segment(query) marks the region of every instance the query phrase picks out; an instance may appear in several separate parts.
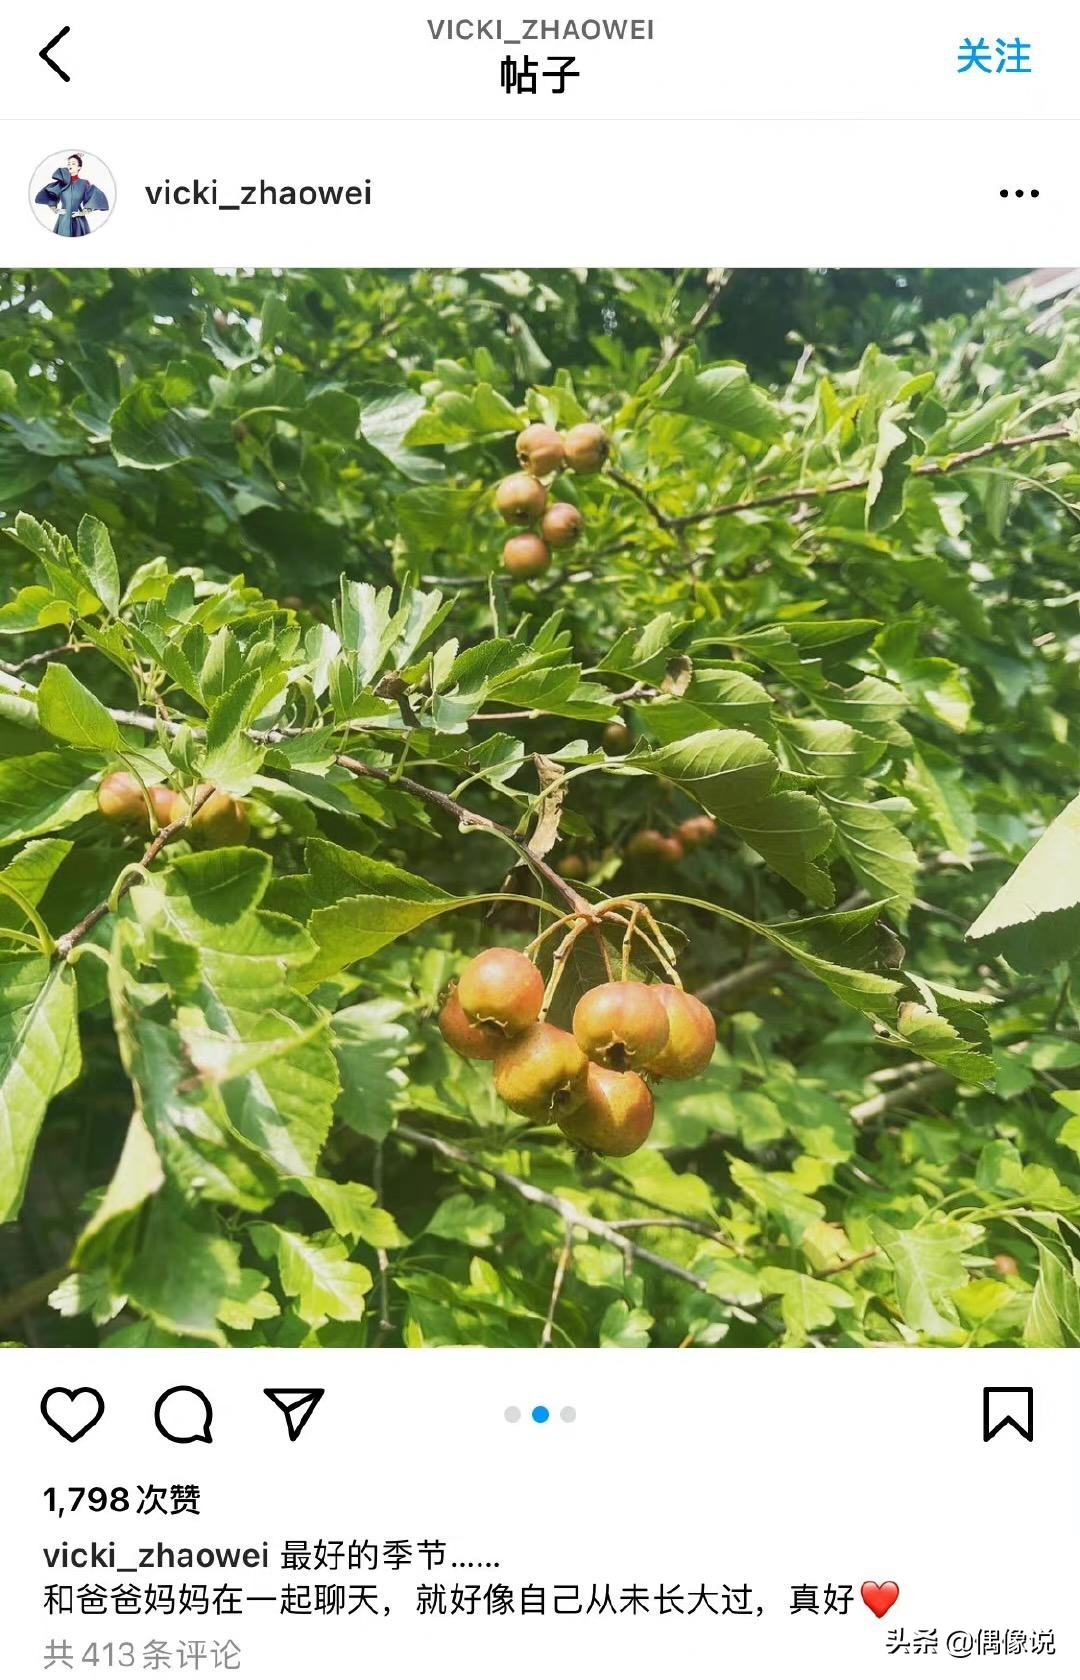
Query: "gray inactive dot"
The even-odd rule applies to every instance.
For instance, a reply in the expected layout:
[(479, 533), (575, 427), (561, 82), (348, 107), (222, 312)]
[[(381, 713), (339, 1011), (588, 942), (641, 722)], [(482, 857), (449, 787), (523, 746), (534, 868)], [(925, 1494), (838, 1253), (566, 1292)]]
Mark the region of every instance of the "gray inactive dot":
[(576, 1409), (572, 1406), (565, 1406), (560, 1411), (560, 1418), (563, 1422), (570, 1423), (576, 1421)]
[(521, 1415), (520, 1407), (515, 1406), (508, 1406), (504, 1412), (504, 1420), (510, 1423), (515, 1423), (520, 1421)]

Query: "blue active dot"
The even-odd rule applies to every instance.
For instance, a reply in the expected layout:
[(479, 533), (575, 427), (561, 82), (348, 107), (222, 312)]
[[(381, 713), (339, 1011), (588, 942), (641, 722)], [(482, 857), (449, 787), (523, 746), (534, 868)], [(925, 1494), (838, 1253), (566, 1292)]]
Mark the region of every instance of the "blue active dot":
[(531, 1417), (536, 1423), (544, 1423), (548, 1421), (550, 1416), (549, 1410), (546, 1406), (538, 1405), (532, 1409)]

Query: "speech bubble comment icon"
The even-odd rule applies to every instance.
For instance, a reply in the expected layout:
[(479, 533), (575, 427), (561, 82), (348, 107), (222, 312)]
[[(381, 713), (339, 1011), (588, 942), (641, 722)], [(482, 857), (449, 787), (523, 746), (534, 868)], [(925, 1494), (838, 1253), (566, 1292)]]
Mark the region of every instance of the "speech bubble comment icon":
[(207, 1396), (197, 1388), (185, 1385), (178, 1385), (167, 1390), (158, 1397), (154, 1413), (155, 1426), (160, 1434), (176, 1444), (212, 1443), (213, 1409)]

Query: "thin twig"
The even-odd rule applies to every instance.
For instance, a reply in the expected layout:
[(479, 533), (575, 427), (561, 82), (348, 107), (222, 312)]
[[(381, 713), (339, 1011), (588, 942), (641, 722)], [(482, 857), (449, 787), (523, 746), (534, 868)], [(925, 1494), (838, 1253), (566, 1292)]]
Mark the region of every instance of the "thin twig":
[(728, 284), (729, 276), (724, 270), (711, 286), (706, 297), (682, 333), (672, 340), (664, 350), (657, 364), (655, 373), (661, 373), (693, 342), (712, 314), (720, 297)]
[[(801, 486), (756, 497), (741, 498), (683, 515), (667, 515), (643, 485), (610, 467), (607, 475), (644, 505), (662, 531), (678, 532), (707, 521), (741, 513), (867, 490), (869, 477), (851, 478), (822, 485)], [(1000, 453), (1070, 438), (1072, 434), (1068, 424), (1060, 424), (1029, 434), (996, 440), (940, 460), (922, 464), (911, 469), (911, 477), (942, 476), (962, 469), (974, 462)]]
[(572, 1254), (573, 1238), (573, 1226), (568, 1220), (566, 1224), (564, 1241), (556, 1267), (548, 1309), (540, 1340), (541, 1347), (551, 1346), (555, 1315)]
[[(393, 1328), (389, 1310), (389, 1259), (386, 1249), (379, 1247), (376, 1251), (379, 1274), (379, 1308), (380, 1320), (373, 1345), (379, 1345)], [(375, 1206), (383, 1207), (384, 1177), (384, 1141), (380, 1139), (375, 1143), (373, 1169), (373, 1188), (375, 1192)]]

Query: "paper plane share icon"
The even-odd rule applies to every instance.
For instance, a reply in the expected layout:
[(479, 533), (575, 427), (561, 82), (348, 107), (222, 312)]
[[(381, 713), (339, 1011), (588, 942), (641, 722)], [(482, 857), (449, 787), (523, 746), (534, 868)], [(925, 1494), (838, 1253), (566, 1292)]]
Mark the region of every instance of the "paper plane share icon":
[(326, 1391), (322, 1388), (289, 1389), (285, 1388), (267, 1388), (263, 1391), (284, 1416), (290, 1442), (296, 1442)]

